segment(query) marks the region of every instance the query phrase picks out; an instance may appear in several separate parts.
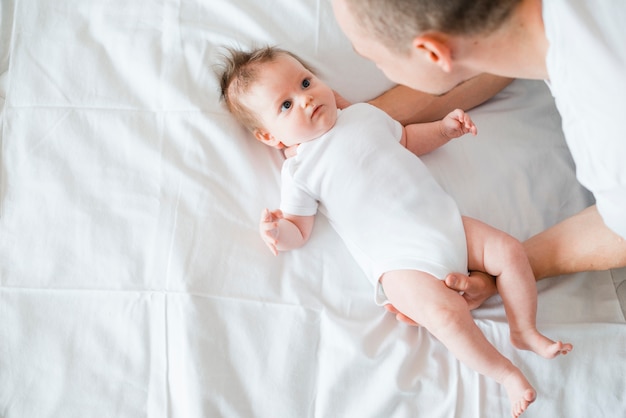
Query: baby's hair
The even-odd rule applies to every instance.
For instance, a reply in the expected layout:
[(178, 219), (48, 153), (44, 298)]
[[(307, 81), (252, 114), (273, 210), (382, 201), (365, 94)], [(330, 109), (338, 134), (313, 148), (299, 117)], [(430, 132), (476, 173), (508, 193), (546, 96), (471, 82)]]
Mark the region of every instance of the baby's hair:
[(314, 73), (314, 69), (299, 57), (289, 51), (273, 46), (265, 46), (248, 51), (232, 48), (225, 48), (226, 52), (223, 55), (223, 68), (220, 77), (221, 98), (224, 100), (228, 109), (236, 118), (240, 122), (247, 128), (252, 131), (259, 127), (259, 122), (254, 112), (243, 105), (239, 99), (242, 95), (246, 94), (257, 79), (258, 74), (257, 70), (258, 66), (272, 62), (278, 57), (282, 55), (287, 55), (292, 57), (301, 63), (309, 72)]

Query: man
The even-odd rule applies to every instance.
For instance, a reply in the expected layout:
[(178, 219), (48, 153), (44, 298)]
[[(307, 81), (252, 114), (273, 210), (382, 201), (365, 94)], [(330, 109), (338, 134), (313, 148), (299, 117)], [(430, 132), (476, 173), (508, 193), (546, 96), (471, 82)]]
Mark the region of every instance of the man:
[[(438, 0), (333, 0), (333, 7), (338, 23), (359, 54), (373, 61), (394, 82), (435, 95), (451, 94), (468, 80), (476, 84), (476, 77), (483, 73), (512, 78), (544, 79), (548, 82), (562, 118), (566, 140), (575, 161), (578, 180), (594, 194), (596, 204), (531, 238), (524, 245), (537, 280), (557, 275), (589, 270), (602, 270), (626, 266), (626, 138), (621, 121), (626, 112), (626, 51), (623, 45), (626, 34), (626, 3), (608, 0), (551, 0), (544, 3), (540, 0), (461, 0), (442, 2)], [(446, 284), (457, 290), (464, 290), (467, 301), (474, 308), (496, 292), (493, 281), (481, 275), (469, 277), (458, 274), (446, 278)], [(384, 96), (376, 100), (384, 105)]]

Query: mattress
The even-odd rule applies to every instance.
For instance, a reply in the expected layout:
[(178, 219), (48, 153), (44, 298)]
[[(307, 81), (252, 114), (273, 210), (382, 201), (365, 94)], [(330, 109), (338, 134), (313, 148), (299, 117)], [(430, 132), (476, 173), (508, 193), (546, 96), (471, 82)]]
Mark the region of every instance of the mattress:
[[(356, 55), (338, 28), (328, 0), (255, 2), (251, 0), (108, 0), (3, 0), (0, 6), (0, 122), (1, 126), (0, 219), (0, 414), (3, 418), (102, 417), (130, 418), (257, 417), (504, 417), (510, 413), (506, 393), (499, 385), (461, 364), (425, 329), (401, 324), (373, 302), (371, 286), (323, 215), (319, 215), (310, 242), (299, 250), (272, 256), (258, 236), (257, 225), (262, 209), (278, 205), (281, 153), (254, 141), (220, 103), (216, 70), (224, 47), (250, 47), (268, 44), (290, 49), (314, 65), (320, 77), (351, 102), (367, 101), (393, 86), (373, 64)], [(523, 240), (594, 203), (591, 195), (578, 184), (551, 95), (542, 82), (517, 80), (484, 105), (470, 111), (480, 134), (457, 139), (422, 158), (440, 183), (451, 194), (464, 214), (476, 217)], [(573, 342), (573, 353), (549, 361), (511, 347), (501, 299), (496, 295), (473, 313), (476, 323), (494, 345), (521, 368), (538, 391), (538, 400), (525, 412), (527, 417), (617, 417), (626, 412), (626, 325), (617, 294), (624, 296), (625, 269), (550, 278), (539, 283), (538, 328), (551, 337)]]

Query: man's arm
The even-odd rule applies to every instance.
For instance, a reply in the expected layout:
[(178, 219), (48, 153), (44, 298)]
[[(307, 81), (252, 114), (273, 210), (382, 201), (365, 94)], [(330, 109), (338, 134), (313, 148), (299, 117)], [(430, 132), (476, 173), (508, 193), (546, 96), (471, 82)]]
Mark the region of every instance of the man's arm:
[(626, 240), (608, 228), (602, 219), (595, 204), (545, 230), (530, 238), (523, 243), (534, 273), (537, 280), (555, 276), (583, 271), (607, 270), (626, 266)]
[(393, 88), (372, 100), (369, 103), (385, 111), (393, 118), (405, 125), (413, 123), (429, 122), (441, 119), (449, 112), (456, 108), (468, 110), (485, 102), (511, 83), (513, 79), (487, 74), (482, 74), (463, 83), (443, 95), (437, 96), (410, 89), (400, 85)]
[[(571, 217), (566, 219), (528, 239), (523, 244), (531, 265), (534, 274), (537, 281), (547, 278), (584, 271), (606, 270), (626, 266), (626, 241), (606, 226), (594, 205)], [(445, 280), (446, 285), (452, 289), (465, 292), (463, 296), (471, 309), (479, 306), (485, 300), (496, 293), (495, 281), (483, 273), (472, 273), (469, 277), (463, 274), (455, 273), (448, 276)]]

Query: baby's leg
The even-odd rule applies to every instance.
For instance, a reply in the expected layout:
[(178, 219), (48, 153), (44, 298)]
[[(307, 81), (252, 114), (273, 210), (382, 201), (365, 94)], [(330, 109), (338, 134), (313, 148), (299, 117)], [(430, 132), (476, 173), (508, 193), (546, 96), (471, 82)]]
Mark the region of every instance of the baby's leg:
[(458, 293), (446, 287), (444, 283), (433, 276), (422, 272), (410, 270), (386, 272), (381, 279), (383, 288), (388, 299), (399, 311), (425, 327), (449, 349), (459, 360), (479, 373), (492, 378), (505, 387), (511, 402), (513, 416), (518, 417), (535, 398), (536, 392), (518, 368), (498, 352), (494, 346), (489, 343), (475, 323), (471, 316), (466, 302)]
[(572, 350), (572, 345), (568, 343), (556, 342), (546, 337), (537, 330), (536, 325), (537, 295), (536, 284), (530, 264), (521, 243), (509, 235), (477, 220), (471, 218), (463, 217), (468, 249), (468, 266), (470, 270), (480, 270), (497, 277), (496, 282), (499, 293), (503, 300), (510, 328), (511, 340), (514, 346), (520, 349), (530, 350), (546, 358), (552, 358), (560, 354), (565, 354)]

